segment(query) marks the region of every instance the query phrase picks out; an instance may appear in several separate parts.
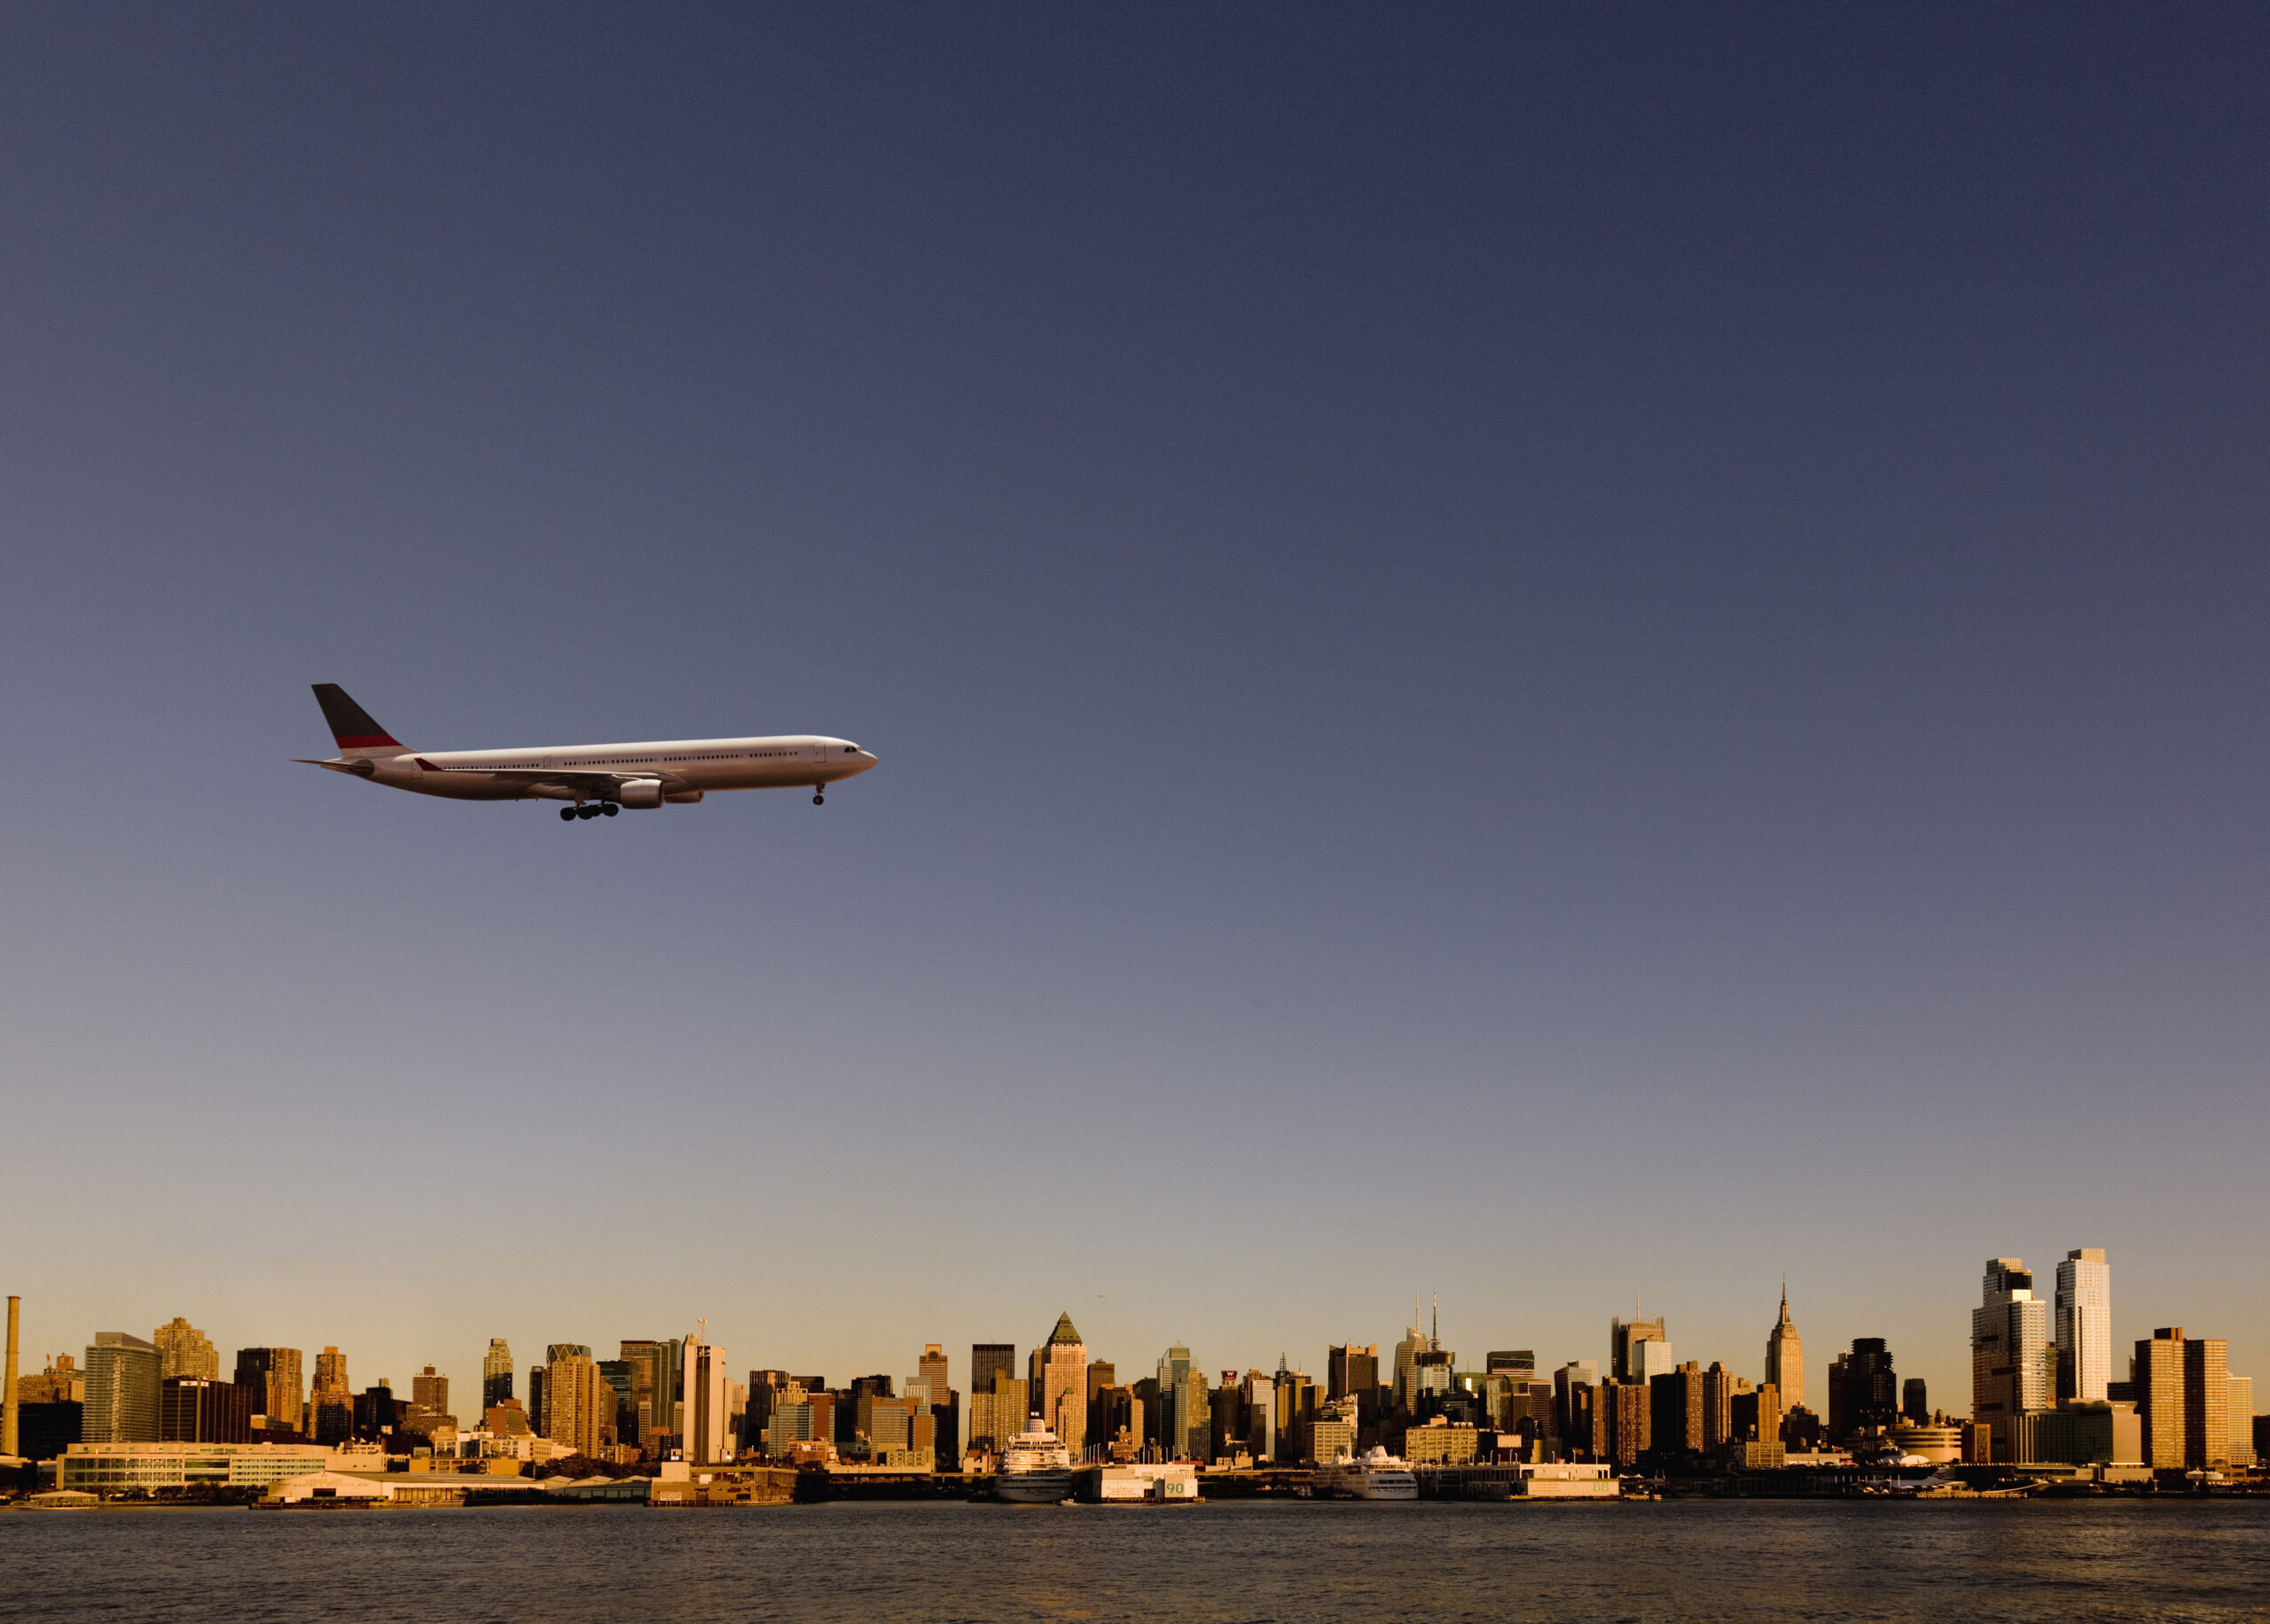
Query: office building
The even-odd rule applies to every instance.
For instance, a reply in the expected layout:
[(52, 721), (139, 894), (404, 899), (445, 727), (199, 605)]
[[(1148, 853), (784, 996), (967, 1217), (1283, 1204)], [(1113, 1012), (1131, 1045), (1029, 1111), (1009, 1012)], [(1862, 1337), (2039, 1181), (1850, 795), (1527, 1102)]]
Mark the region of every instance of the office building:
[(433, 1420), (451, 1419), (449, 1400), (449, 1378), (437, 1373), (435, 1367), (430, 1364), (412, 1378), (411, 1413), (412, 1417)]
[(178, 1376), (217, 1381), (220, 1375), (217, 1352), (209, 1339), (181, 1316), (177, 1316), (153, 1332), (152, 1344), (159, 1354), (160, 1380)]
[(565, 1446), (571, 1454), (593, 1456), (603, 1445), (613, 1442), (617, 1397), (614, 1386), (607, 1383), (589, 1351), (565, 1353), (566, 1345), (557, 1345), (564, 1356), (552, 1357), (540, 1368), (543, 1372), (541, 1407), (529, 1419), (540, 1435)]
[(2219, 1470), (2231, 1464), (2232, 1426), (2229, 1410), (2230, 1384), (2227, 1364), (2227, 1344), (2223, 1339), (2191, 1339), (2183, 1343), (2185, 1464), (2188, 1470)]
[(2142, 1464), (2157, 1470), (2182, 1470), (2186, 1465), (2186, 1441), (2184, 1333), (2181, 1327), (2164, 1327), (2135, 1343), (2131, 1387), (2141, 1417)]
[(141, 1442), (72, 1444), (58, 1459), (58, 1488), (103, 1495), (171, 1490), (201, 1487), (262, 1487), (331, 1467), (331, 1452), (312, 1445), (229, 1444), (152, 1441)]
[(1087, 1351), (1067, 1313), (1062, 1313), (1045, 1343), (1035, 1352), (1037, 1395), (1044, 1421), (1077, 1460), (1084, 1451), (1086, 1433)]
[(1770, 1332), (1766, 1342), (1764, 1380), (1774, 1386), (1785, 1409), (1797, 1409), (1804, 1404), (1803, 1341), (1790, 1316), (1785, 1282), (1782, 1291), (1778, 1322)]
[(98, 1332), (95, 1342), (84, 1350), (84, 1398), (82, 1421), (82, 1439), (89, 1443), (107, 1444), (159, 1441), (160, 1362), (154, 1345), (123, 1331)]
[(702, 1330), (683, 1342), (682, 1444), (685, 1460), (695, 1464), (729, 1463), (732, 1457), (730, 1444), (729, 1376), (725, 1349), (707, 1341), (705, 1321)]
[(1202, 1373), (1196, 1369), (1186, 1345), (1170, 1345), (1158, 1362), (1156, 1377), (1161, 1418), (1159, 1444), (1169, 1459), (1201, 1459), (1205, 1453), (1209, 1417)]
[(1777, 1387), (1766, 1381), (1749, 1392), (1737, 1389), (1730, 1400), (1730, 1436), (1733, 1441), (1768, 1443), (1781, 1442), (1782, 1416)]
[(642, 1451), (650, 1457), (661, 1459), (668, 1449), (677, 1448), (683, 1406), (683, 1345), (678, 1339), (622, 1339), (619, 1345), (619, 1360), (630, 1367), (631, 1400), (636, 1409), (636, 1427)]
[(1609, 1383), (1597, 1391), (1609, 1408), (1606, 1429), (1609, 1446), (1608, 1457), (1620, 1468), (1632, 1467), (1651, 1447), (1652, 1439), (1650, 1388), (1637, 1383)]
[(311, 1439), (317, 1444), (334, 1445), (352, 1441), (354, 1433), (354, 1397), (348, 1380), (346, 1360), (335, 1347), (327, 1345), (317, 1357), (309, 1404), (312, 1414)]
[(1828, 1370), (1828, 1431), (1830, 1441), (1840, 1443), (1863, 1431), (1890, 1427), (1898, 1422), (1898, 1380), (1891, 1356), (1883, 1339), (1855, 1339), (1848, 1354), (1839, 1355)]
[(254, 1389), (202, 1377), (171, 1377), (160, 1378), (158, 1433), (160, 1441), (174, 1441), (203, 1443), (248, 1443)]
[(1988, 1259), (1982, 1284), (1982, 1304), (1972, 1315), (1972, 1419), (1991, 1428), (1996, 1460), (2015, 1462), (2018, 1447), (2017, 1417), (2049, 1408), (2054, 1390), (2054, 1356), (2049, 1336), (2048, 1305), (2034, 1296), (2031, 1274), (2018, 1258)]
[(43, 1371), (19, 1376), (16, 1386), (16, 1396), (20, 1403), (70, 1402), (75, 1404), (84, 1401), (84, 1374), (72, 1355), (48, 1355)]
[(1358, 1345), (1351, 1343), (1327, 1347), (1327, 1401), (1353, 1396), (1361, 1401), (1374, 1394), (1378, 1385), (1378, 1344)]
[[(1023, 1430), (1025, 1418), (1025, 1382), (1015, 1375), (1014, 1344), (972, 1344), (970, 1419), (967, 1431), (968, 1447), (998, 1451), (1013, 1437)], [(1014, 1389), (1001, 1386), (1005, 1382), (1014, 1383)]]
[(1721, 1362), (1715, 1362), (1702, 1373), (1702, 1448), (1716, 1450), (1734, 1438), (1734, 1402), (1738, 1394), (1749, 1392), (1749, 1382), (1726, 1370)]
[(1636, 1318), (1629, 1323), (1612, 1317), (1609, 1362), (1610, 1379), (1616, 1384), (1640, 1382), (1671, 1367), (1666, 1364), (1650, 1371), (1643, 1362), (1642, 1345), (1650, 1341), (1662, 1343), (1668, 1348), (1665, 1318), (1642, 1321)]
[(505, 1338), (490, 1339), (483, 1361), (481, 1408), (483, 1411), (514, 1397), (514, 1366), (512, 1354)]
[(1931, 1419), (1926, 1380), (1918, 1377), (1904, 1378), (1901, 1387), (1900, 1416), (1908, 1423), (1916, 1425), (1928, 1425)]
[(2019, 1418), (2017, 1429), (2019, 1463), (2037, 1463), (2141, 1464), (2143, 1459), (2142, 1425), (2135, 1404), (2127, 1402), (2070, 1401), (2055, 1409), (2025, 1414)]
[(1679, 1451), (1698, 1452), (1705, 1448), (1704, 1377), (1697, 1362), (1690, 1361), (1650, 1378), (1648, 1386), (1650, 1416), (1650, 1447), (1659, 1454)]
[(20, 1456), (22, 1396), (20, 1391), (20, 1296), (7, 1296), (4, 1368), (0, 1368), (0, 1456)]
[(928, 1343), (918, 1362), (917, 1375), (925, 1384), (928, 1401), (933, 1410), (942, 1412), (953, 1407), (955, 1395), (950, 1383), (949, 1364), (941, 1345)]
[(2230, 1377), (2228, 1380), (2227, 1413), (2229, 1426), (2229, 1464), (2235, 1468), (2250, 1468), (2257, 1464), (2259, 1457), (2254, 1438), (2253, 1386), (2251, 1378)]
[(1572, 1361), (1554, 1371), (1554, 1386), (1556, 1429), (1565, 1452), (1574, 1457), (1594, 1460), (1609, 1457), (1609, 1409), (1600, 1394), (1600, 1374), (1597, 1361)]
[(2057, 1268), (2055, 1308), (2055, 1399), (2093, 1402), (2105, 1399), (2112, 1378), (2109, 1268), (2103, 1249), (2086, 1248), (2070, 1251)]
[(237, 1384), (254, 1389), (255, 1414), (264, 1417), (270, 1430), (299, 1433), (303, 1427), (304, 1387), (301, 1349), (284, 1347), (248, 1347), (237, 1350), (234, 1378)]
[[(1273, 1406), (1272, 1459), (1288, 1464), (1293, 1460), (1300, 1425), (1316, 1415), (1318, 1400), (1316, 1385), (1303, 1371), (1288, 1370), (1286, 1356), (1280, 1353), (1280, 1363), (1271, 1383), (1271, 1401)], [(1346, 1401), (1352, 1414), (1360, 1411), (1360, 1404), (1352, 1400)]]

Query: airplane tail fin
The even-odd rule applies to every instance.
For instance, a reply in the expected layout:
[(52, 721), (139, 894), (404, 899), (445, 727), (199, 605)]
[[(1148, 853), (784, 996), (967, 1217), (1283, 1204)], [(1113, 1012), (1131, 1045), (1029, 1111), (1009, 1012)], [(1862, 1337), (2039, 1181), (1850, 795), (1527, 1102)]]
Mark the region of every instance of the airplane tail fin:
[(380, 726), (336, 683), (319, 683), (311, 685), (342, 757), (354, 758), (398, 753), (403, 747)]

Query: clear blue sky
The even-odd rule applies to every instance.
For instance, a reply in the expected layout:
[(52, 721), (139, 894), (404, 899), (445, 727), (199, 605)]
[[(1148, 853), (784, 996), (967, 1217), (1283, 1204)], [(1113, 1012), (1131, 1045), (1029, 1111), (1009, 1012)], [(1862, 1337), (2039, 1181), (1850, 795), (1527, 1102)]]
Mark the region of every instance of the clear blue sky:
[[(701, 1314), (740, 1364), (907, 1374), (923, 1341), (1036, 1340), (1068, 1308), (1096, 1355), (1144, 1370), (1175, 1339), (1217, 1371), (1397, 1335), (1413, 1291), (1440, 1292), (1451, 1345), (1598, 1358), (1636, 1283), (1681, 1354), (1756, 1375), (1784, 1272), (1812, 1356), (1870, 1334), (1959, 1406), (1981, 1260), (2109, 1247), (2119, 1339), (2179, 1322), (2270, 1378), (2259, 1184), (2269, 1107), (2269, 419), (2270, 29), (2258, 7), (2040, 8), (622, 7), (14, 7), (0, 54), (0, 655), (6, 675), (4, 1263), (33, 1355), (184, 1314), (223, 1344), (340, 1345), (356, 1384), (433, 1362), (470, 1384), (483, 1345), (680, 1334)], [(403, 740), (431, 749), (797, 730), (857, 738), (882, 765), (831, 798), (755, 793), (567, 829), (546, 807), (428, 802), (290, 764), (327, 750), (312, 681), (340, 682)]]

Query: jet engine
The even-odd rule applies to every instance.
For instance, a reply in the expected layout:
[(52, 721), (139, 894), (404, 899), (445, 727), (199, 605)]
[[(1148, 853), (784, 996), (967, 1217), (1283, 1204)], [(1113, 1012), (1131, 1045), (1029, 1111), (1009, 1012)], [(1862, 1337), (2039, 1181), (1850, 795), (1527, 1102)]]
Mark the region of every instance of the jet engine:
[(663, 803), (663, 786), (660, 779), (641, 778), (625, 781), (620, 786), (616, 797), (622, 808), (633, 809), (657, 808)]

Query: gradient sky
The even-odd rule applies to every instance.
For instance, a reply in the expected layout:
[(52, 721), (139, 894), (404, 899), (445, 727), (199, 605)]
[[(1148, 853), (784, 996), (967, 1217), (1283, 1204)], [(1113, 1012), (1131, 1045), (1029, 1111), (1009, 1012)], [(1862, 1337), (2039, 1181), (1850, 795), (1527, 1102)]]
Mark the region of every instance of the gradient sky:
[[(1783, 1274), (1812, 1357), (1869, 1334), (1959, 1408), (1982, 1260), (2110, 1249), (2117, 1341), (2179, 1322), (2270, 1378), (2261, 1183), (2269, 1042), (2270, 25), (2258, 7), (1743, 8), (10, 6), (0, 19), (0, 648), (6, 675), (4, 1265), (37, 1355), (185, 1314), (221, 1345), (340, 1346), (356, 1385), (433, 1362), (469, 1386), (482, 1347), (710, 1331), (740, 1364), (906, 1375), (924, 1341), (1037, 1340), (1068, 1308), (1095, 1355), (1141, 1372), (1175, 1339), (1217, 1371), (1397, 1335), (1413, 1292), (1440, 1292), (1448, 1344), (1598, 1359), (1636, 1287), (1681, 1355), (1757, 1375)], [(799, 730), (856, 738), (882, 764), (830, 799), (754, 793), (565, 828), (548, 806), (431, 802), (290, 764), (329, 751), (313, 682), (338, 681), (407, 744), (437, 749)]]

